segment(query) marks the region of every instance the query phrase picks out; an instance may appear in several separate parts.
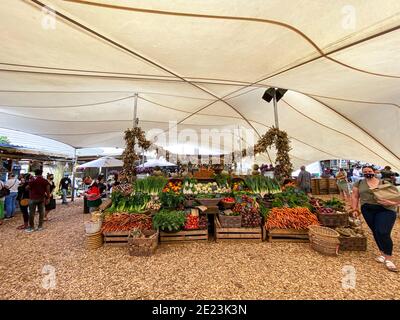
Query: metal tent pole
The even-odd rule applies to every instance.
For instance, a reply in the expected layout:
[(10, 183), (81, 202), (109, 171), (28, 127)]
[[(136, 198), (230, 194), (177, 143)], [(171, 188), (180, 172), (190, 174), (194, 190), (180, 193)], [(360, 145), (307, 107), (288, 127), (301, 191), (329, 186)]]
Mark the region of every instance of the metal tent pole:
[(278, 113), (277, 104), (276, 93), (276, 89), (274, 89), (273, 101), (274, 109), (275, 126), (278, 130), (279, 128)]
[(72, 173), (73, 176), (71, 190), (72, 190), (71, 201), (73, 202), (75, 198), (75, 184), (76, 176), (77, 158), (77, 150), (75, 147), (74, 152), (74, 161)]
[(133, 118), (134, 124), (134, 128), (136, 128), (138, 124), (137, 111), (138, 95), (138, 93), (135, 93), (134, 96), (134, 120)]

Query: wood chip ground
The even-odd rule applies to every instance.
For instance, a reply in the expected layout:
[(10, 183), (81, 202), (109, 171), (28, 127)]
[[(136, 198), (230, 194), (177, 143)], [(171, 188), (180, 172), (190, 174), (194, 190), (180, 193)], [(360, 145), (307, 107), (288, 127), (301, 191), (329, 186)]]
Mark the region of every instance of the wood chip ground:
[[(222, 242), (192, 243), (180, 245), (162, 245), (153, 257), (130, 257), (126, 248), (104, 247), (94, 250), (85, 249), (84, 221), (90, 220), (90, 215), (83, 215), (82, 201), (66, 206), (58, 205), (56, 211), (51, 213), (52, 220), (46, 223), (43, 231), (30, 234), (15, 229), (23, 222), (20, 214), (0, 226), (0, 298), (5, 299), (400, 299), (400, 275), (386, 270), (383, 265), (374, 261), (377, 249), (368, 231), (368, 250), (364, 252), (344, 252), (338, 257), (327, 257), (311, 250), (308, 243), (260, 243)], [(343, 275), (342, 269), (346, 266), (354, 266), (356, 273), (355, 289), (342, 289)], [(54, 289), (44, 289), (43, 284), (50, 283), (46, 265), (54, 266), (56, 283)], [(398, 220), (393, 233), (396, 257), (400, 255), (400, 224)], [(400, 259), (396, 260), (400, 267)]]

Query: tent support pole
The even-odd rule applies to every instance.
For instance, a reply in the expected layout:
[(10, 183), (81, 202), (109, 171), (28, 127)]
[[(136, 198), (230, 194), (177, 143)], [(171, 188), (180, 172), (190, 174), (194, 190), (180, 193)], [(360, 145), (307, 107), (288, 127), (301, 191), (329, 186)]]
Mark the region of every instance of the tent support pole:
[(134, 128), (136, 128), (138, 124), (137, 111), (138, 95), (138, 93), (135, 93), (134, 96), (134, 120), (133, 118), (134, 124)]
[(72, 183), (71, 190), (72, 190), (71, 199), (72, 203), (75, 199), (75, 183), (76, 175), (77, 157), (77, 152), (75, 147), (74, 152), (74, 160), (72, 174), (73, 175), (72, 179)]
[(279, 128), (278, 113), (277, 104), (276, 93), (276, 89), (274, 89), (273, 102), (274, 108), (274, 112), (275, 126), (278, 130)]

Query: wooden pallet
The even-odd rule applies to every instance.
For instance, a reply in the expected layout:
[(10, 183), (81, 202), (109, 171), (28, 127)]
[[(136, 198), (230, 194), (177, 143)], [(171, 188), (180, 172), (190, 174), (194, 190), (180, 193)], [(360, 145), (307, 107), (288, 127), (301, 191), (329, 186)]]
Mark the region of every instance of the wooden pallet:
[(128, 244), (128, 237), (129, 231), (115, 231), (111, 232), (105, 232), (103, 233), (105, 246), (127, 246)]
[(266, 231), (266, 238), (267, 236), (269, 242), (309, 242), (308, 231), (308, 230), (283, 229), (271, 229), (273, 230)]
[(203, 229), (205, 230), (189, 230), (176, 232), (172, 233), (160, 231), (160, 243), (186, 243), (195, 241), (199, 241), (203, 242), (208, 241), (208, 229)]
[(215, 242), (230, 240), (241, 240), (260, 241), (264, 240), (263, 239), (262, 227), (256, 228), (222, 228), (219, 219), (215, 217)]

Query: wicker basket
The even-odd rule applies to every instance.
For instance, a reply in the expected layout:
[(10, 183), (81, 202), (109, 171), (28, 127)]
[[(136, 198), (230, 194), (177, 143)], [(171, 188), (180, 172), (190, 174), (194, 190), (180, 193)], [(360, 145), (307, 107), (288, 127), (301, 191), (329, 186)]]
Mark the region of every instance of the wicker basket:
[(207, 207), (217, 206), (218, 204), (221, 200), (221, 198), (204, 198), (202, 199), (195, 199), (202, 205), (203, 205)]
[(340, 244), (339, 239), (339, 233), (332, 229), (326, 227), (318, 226), (309, 226), (309, 236), (311, 248), (323, 254), (329, 255), (336, 256), (338, 255), (339, 245)]
[(102, 224), (102, 221), (100, 220), (98, 220), (94, 222), (92, 221), (88, 221), (84, 223), (86, 234), (94, 234), (99, 232), (101, 228)]
[(218, 214), (219, 221), (222, 228), (241, 228), (242, 215), (236, 216), (231, 216), (220, 214)]
[(128, 242), (129, 254), (132, 256), (150, 256), (154, 254), (156, 250), (158, 245), (159, 231), (157, 230), (143, 230), (142, 233), (147, 237), (143, 238), (139, 238), (133, 237), (130, 233), (128, 237)]
[(99, 207), (99, 211), (101, 211), (101, 212), (109, 208), (109, 206), (110, 208), (112, 204), (112, 200), (110, 199), (104, 199), (102, 203)]
[(339, 250), (342, 251), (366, 251), (367, 249), (367, 238), (365, 237), (346, 237), (340, 236), (339, 239), (340, 243), (340, 247)]
[(344, 227), (348, 226), (349, 222), (349, 214), (347, 213), (340, 213), (328, 214), (318, 213), (318, 218), (322, 225), (328, 227)]
[(235, 206), (235, 202), (229, 202), (221, 201), (222, 206), (225, 210), (230, 209), (231, 209)]

